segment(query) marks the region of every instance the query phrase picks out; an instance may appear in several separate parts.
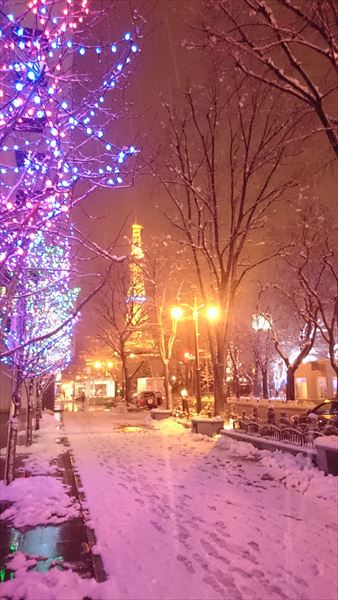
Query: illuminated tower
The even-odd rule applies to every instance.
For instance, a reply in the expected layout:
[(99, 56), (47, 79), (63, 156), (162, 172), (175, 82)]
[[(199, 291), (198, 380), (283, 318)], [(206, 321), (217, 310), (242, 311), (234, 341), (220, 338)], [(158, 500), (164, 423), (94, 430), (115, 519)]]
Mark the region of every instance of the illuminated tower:
[(133, 325), (137, 325), (140, 321), (144, 319), (144, 311), (142, 307), (146, 300), (144, 277), (142, 267), (142, 262), (144, 255), (142, 248), (142, 241), (141, 236), (143, 227), (139, 224), (132, 224), (132, 231), (131, 255), (130, 270), (130, 284), (128, 292), (128, 302), (132, 303), (133, 309), (133, 314), (132, 319)]

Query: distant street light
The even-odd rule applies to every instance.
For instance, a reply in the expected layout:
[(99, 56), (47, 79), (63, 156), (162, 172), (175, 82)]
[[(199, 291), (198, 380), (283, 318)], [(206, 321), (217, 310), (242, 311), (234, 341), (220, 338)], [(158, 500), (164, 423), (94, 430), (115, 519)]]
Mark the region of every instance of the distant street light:
[[(201, 383), (200, 372), (199, 349), (199, 334), (198, 319), (200, 310), (205, 307), (205, 315), (208, 321), (213, 322), (218, 321), (220, 314), (220, 310), (218, 306), (212, 305), (205, 306), (204, 304), (197, 306), (196, 297), (195, 297), (193, 306), (183, 303), (181, 306), (189, 308), (192, 312), (192, 319), (194, 323), (194, 332), (195, 354), (195, 382), (196, 404), (196, 409), (197, 413), (200, 413), (202, 408), (201, 397)], [(179, 306), (174, 306), (171, 310), (171, 315), (174, 321), (181, 320), (187, 320), (187, 318), (183, 316), (183, 309)]]
[(182, 308), (178, 306), (174, 306), (171, 310), (171, 315), (173, 320), (177, 320), (181, 319), (183, 315), (183, 311)]
[(216, 321), (219, 319), (220, 315), (220, 308), (217, 306), (213, 305), (206, 307), (206, 316), (209, 321)]

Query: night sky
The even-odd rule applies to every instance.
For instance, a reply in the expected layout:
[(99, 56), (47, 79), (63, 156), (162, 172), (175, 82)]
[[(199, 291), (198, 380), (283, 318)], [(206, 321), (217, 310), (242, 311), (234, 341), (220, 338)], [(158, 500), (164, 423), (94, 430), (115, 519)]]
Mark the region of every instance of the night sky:
[[(163, 126), (164, 113), (161, 104), (162, 98), (171, 105), (177, 102), (187, 83), (195, 83), (206, 74), (207, 62), (202, 60), (199, 52), (183, 48), (182, 40), (193, 38), (193, 32), (189, 26), (199, 13), (202, 3), (198, 0), (147, 0), (132, 3), (145, 17), (144, 37), (141, 43), (142, 51), (137, 60), (137, 66), (129, 80), (126, 95), (127, 102), (131, 104), (128, 119), (116, 123), (116, 130), (112, 133), (119, 142), (128, 144), (132, 143), (142, 150), (140, 160), (146, 162), (156, 155), (157, 149), (168, 141), (168, 131)], [(130, 237), (132, 222), (138, 221), (144, 226), (143, 239), (145, 244), (153, 232), (175, 235), (164, 216), (154, 207), (159, 206), (163, 212), (172, 211), (171, 203), (157, 180), (149, 175), (147, 167), (137, 175), (134, 186), (118, 190), (103, 190), (90, 195), (74, 213), (75, 221), (84, 232), (105, 248), (110, 245), (125, 222), (116, 250), (117, 254), (127, 252), (126, 237)], [(308, 187), (304, 192), (309, 198), (316, 197), (326, 204), (334, 214), (337, 184), (337, 174), (325, 139), (318, 136), (309, 154), (302, 153), (301, 166), (305, 175), (304, 179)], [(111, 30), (115, 28), (118, 36), (122, 30), (126, 30), (129, 17), (129, 3), (118, 0), (116, 14), (107, 25), (107, 35), (111, 36)], [(107, 267), (105, 260), (95, 260), (81, 265), (85, 272), (91, 273)], [(86, 321), (86, 333), (88, 334), (88, 319), (93, 309), (93, 303), (85, 308), (81, 321)], [(81, 280), (80, 284), (84, 291), (92, 288), (94, 279), (90, 277)], [(81, 345), (82, 329), (82, 324), (77, 329), (77, 343)], [(299, 163), (295, 160), (295, 174), (299, 169)], [(327, 166), (316, 168), (318, 163)], [(318, 160), (313, 160), (317, 154)], [(283, 220), (283, 211), (280, 216)]]

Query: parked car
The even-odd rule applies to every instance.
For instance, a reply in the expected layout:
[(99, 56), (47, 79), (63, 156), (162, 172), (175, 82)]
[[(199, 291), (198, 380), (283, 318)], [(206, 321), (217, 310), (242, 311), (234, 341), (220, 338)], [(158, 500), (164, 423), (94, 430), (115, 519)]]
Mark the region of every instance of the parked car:
[(294, 423), (308, 423), (310, 419), (314, 419), (321, 425), (327, 425), (329, 424), (338, 427), (338, 400), (326, 400), (313, 408), (306, 411), (302, 414), (296, 415), (291, 417), (291, 421)]
[(137, 402), (140, 407), (144, 407), (149, 409), (156, 408), (162, 404), (162, 396), (160, 392), (150, 391), (143, 391), (138, 394), (137, 398)]

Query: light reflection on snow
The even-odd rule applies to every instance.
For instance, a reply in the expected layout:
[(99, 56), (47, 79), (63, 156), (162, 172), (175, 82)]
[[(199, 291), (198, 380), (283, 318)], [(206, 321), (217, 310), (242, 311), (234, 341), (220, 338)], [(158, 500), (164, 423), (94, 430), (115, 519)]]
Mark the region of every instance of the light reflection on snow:
[(127, 433), (130, 432), (135, 432), (142, 431), (143, 429), (142, 427), (138, 426), (131, 426), (127, 425), (125, 426), (121, 426), (115, 429), (118, 431), (125, 432)]

